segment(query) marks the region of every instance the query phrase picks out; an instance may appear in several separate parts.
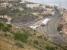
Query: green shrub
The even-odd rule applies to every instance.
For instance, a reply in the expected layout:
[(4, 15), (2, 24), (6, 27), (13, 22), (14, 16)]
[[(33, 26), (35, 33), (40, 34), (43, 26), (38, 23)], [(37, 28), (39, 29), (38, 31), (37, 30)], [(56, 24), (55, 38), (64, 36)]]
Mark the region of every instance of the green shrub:
[(20, 33), (22, 32), (18, 32), (16, 33), (15, 34), (15, 39), (26, 43), (29, 36), (27, 32), (24, 32)]
[(0, 30), (4, 31), (5, 32), (10, 31), (12, 26), (13, 25), (8, 24), (0, 23)]
[(7, 24), (7, 25), (10, 29), (12, 26), (11, 24)]
[(34, 40), (34, 44), (38, 45), (38, 41), (36, 40)]
[(4, 26), (4, 24), (2, 23), (0, 23), (0, 29), (1, 31)]
[(46, 45), (46, 50), (56, 50), (56, 48), (55, 47), (47, 46)]

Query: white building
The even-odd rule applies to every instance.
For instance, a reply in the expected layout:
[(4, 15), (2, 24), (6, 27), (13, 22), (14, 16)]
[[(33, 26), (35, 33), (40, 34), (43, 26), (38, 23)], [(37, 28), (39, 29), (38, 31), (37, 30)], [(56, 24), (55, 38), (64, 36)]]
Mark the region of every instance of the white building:
[(48, 21), (52, 20), (49, 18), (47, 18), (43, 20), (42, 23), (42, 24), (46, 25), (48, 22)]
[(0, 0), (0, 2), (17, 2), (21, 0), (19, 0)]
[(37, 30), (35, 29), (42, 25), (47, 25), (48, 23), (51, 19), (52, 18), (44, 18), (46, 19), (39, 21), (41, 22), (38, 21), (35, 25), (29, 26), (31, 28), (35, 30)]
[(12, 19), (13, 18), (6, 16), (8, 15), (3, 15), (5, 16), (0, 16), (0, 18), (7, 19), (7, 22), (5, 23), (10, 24)]
[(9, 3), (1, 3), (0, 5), (1, 7), (5, 7), (9, 5)]
[(40, 4), (27, 4), (26, 7), (32, 8), (37, 7), (39, 7)]

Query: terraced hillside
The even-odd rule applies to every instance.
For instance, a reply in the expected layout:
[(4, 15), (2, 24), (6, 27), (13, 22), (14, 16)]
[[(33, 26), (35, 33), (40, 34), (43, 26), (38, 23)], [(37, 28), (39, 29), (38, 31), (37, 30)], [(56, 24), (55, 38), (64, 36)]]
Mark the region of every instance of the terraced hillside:
[[(54, 12), (54, 8), (50, 6), (46, 5), (38, 4), (39, 3), (26, 2), (22, 3), (20, 2), (18, 3), (9, 2), (5, 3), (1, 3), (1, 4), (0, 8), (1, 6), (0, 11), (1, 12), (0, 15), (3, 15), (5, 17), (6, 14), (7, 16), (12, 18), (11, 23), (15, 24), (19, 26), (20, 24), (21, 26), (24, 25), (28, 26), (26, 25), (31, 24), (47, 16), (51, 16)], [(5, 6), (3, 5), (6, 4)], [(8, 11), (7, 12), (7, 10), (8, 10)], [(18, 21), (18, 19), (19, 19), (19, 20)]]

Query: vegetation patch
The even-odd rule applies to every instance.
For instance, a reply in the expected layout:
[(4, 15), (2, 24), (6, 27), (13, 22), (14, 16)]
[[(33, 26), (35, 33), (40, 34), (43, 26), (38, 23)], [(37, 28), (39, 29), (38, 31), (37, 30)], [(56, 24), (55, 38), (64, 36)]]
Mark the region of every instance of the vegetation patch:
[(15, 45), (19, 47), (24, 48), (24, 45), (18, 42), (15, 44)]
[(57, 48), (49, 46), (46, 46), (46, 50), (57, 50)]
[(12, 25), (8, 24), (0, 23), (0, 30), (6, 32), (11, 30)]
[(23, 42), (26, 43), (29, 36), (30, 35), (26, 32), (19, 32), (15, 33), (15, 39)]
[(38, 41), (36, 40), (34, 40), (34, 44), (38, 45)]

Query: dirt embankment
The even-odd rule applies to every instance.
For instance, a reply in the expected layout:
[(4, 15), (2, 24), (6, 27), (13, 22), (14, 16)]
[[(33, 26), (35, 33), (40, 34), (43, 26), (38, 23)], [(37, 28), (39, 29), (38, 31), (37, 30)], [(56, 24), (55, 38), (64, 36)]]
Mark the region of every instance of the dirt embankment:
[(63, 21), (64, 19), (63, 24), (63, 30), (66, 35), (67, 33), (67, 10), (65, 10), (63, 14)]

